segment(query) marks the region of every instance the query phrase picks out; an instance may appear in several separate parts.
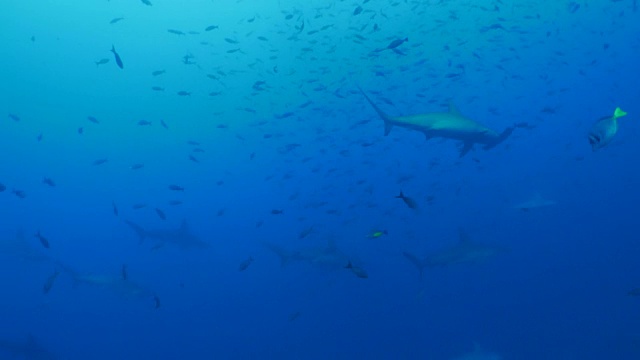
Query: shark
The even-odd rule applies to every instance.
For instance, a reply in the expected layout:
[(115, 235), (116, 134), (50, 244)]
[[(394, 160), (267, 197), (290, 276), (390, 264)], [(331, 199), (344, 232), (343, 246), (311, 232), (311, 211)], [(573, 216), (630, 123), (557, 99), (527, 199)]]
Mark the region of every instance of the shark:
[(462, 228), (459, 232), (459, 240), (457, 244), (441, 250), (421, 258), (409, 252), (403, 252), (403, 255), (418, 269), (421, 278), (425, 268), (442, 267), (456, 264), (477, 262), (494, 256), (506, 250), (500, 247), (478, 243), (471, 240), (467, 233)]
[(470, 352), (465, 353), (452, 359), (453, 360), (501, 360), (502, 356), (496, 353), (491, 352), (484, 350), (481, 346), (474, 342), (474, 349)]
[(288, 250), (278, 245), (267, 242), (263, 242), (264, 246), (279, 257), (282, 266), (285, 266), (293, 262), (305, 262), (315, 267), (329, 269), (343, 269), (350, 262), (350, 258), (346, 255), (340, 252), (336, 246), (335, 241), (330, 239), (327, 243), (327, 247), (312, 247), (295, 250)]
[(40, 263), (53, 262), (54, 260), (52, 257), (33, 247), (26, 238), (23, 230), (18, 230), (16, 237), (13, 239), (4, 239), (0, 240), (0, 253), (9, 256), (21, 259), (22, 261), (29, 262)]
[(484, 145), (484, 149), (488, 150), (493, 148), (508, 138), (512, 133), (516, 126), (508, 127), (503, 131), (499, 133), (461, 114), (459, 110), (450, 102), (448, 112), (437, 112), (395, 117), (390, 116), (374, 103), (362, 89), (358, 88), (367, 101), (377, 113), (384, 122), (384, 135), (387, 136), (394, 126), (401, 127), (421, 132), (424, 134), (427, 140), (434, 138), (444, 138), (462, 141), (462, 145), (459, 156), (462, 157), (472, 150), (475, 144)]
[(208, 247), (208, 243), (202, 241), (189, 231), (189, 227), (185, 219), (182, 221), (181, 226), (177, 229), (159, 229), (147, 230), (132, 221), (126, 220), (124, 221), (137, 235), (141, 244), (147, 238), (158, 242), (154, 248), (158, 248), (167, 244), (174, 244), (184, 249), (191, 248), (196, 248), (203, 249)]
[(55, 355), (38, 343), (33, 335), (29, 334), (26, 341), (20, 341), (5, 339), (0, 339), (0, 358), (5, 358), (5, 356), (9, 356), (12, 358), (19, 358), (29, 360), (53, 360), (58, 358)]
[(536, 194), (528, 200), (518, 204), (514, 206), (515, 209), (523, 211), (528, 211), (533, 209), (545, 207), (552, 206), (557, 204), (557, 202), (553, 200), (543, 198), (540, 194)]

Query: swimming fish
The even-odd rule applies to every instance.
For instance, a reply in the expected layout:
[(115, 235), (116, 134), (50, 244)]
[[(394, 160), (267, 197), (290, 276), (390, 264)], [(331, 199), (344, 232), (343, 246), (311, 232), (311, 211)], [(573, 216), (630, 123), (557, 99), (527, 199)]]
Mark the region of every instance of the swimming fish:
[(347, 265), (344, 268), (349, 270), (355, 275), (359, 278), (368, 278), (368, 275), (364, 269), (358, 266), (354, 266), (350, 260)]
[(242, 262), (239, 266), (238, 271), (243, 271), (247, 269), (251, 264), (254, 260), (251, 256), (250, 257)]
[(60, 273), (57, 269), (46, 281), (43, 286), (43, 292), (44, 294), (48, 294), (50, 291), (56, 279)]
[(401, 191), (399, 195), (395, 196), (395, 198), (397, 198), (402, 199), (407, 206), (412, 209), (417, 209), (418, 207), (417, 203), (411, 198), (404, 195), (402, 191)]
[(112, 45), (112, 47), (111, 52), (114, 54), (116, 63), (119, 68), (123, 69), (123, 63), (119, 55), (116, 51), (114, 45)]
[(39, 230), (34, 236), (39, 239), (39, 240), (43, 247), (47, 248), (48, 249), (50, 248), (50, 244), (48, 240), (43, 236), (41, 234)]
[(616, 135), (618, 128), (617, 119), (628, 114), (618, 107), (617, 107), (614, 112), (613, 116), (608, 117), (604, 117), (595, 122), (589, 132), (588, 139), (593, 151), (595, 151), (605, 146), (611, 142), (612, 138)]

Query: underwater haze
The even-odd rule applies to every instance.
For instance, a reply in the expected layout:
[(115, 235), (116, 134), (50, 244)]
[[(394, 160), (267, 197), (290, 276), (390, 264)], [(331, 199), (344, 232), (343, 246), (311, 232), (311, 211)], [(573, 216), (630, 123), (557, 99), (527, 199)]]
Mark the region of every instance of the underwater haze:
[(0, 359), (640, 359), (640, 244), (638, 232), (640, 193), (640, 14), (636, 0), (513, 1), (499, 0), (3, 0), (0, 4), (2, 55), (0, 65)]

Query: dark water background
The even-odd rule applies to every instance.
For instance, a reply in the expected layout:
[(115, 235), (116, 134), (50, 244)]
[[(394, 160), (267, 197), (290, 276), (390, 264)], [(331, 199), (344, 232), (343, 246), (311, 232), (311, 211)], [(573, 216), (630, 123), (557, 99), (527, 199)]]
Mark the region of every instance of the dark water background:
[[(5, 0), (0, 5), (2, 52), (0, 72), (0, 183), (7, 187), (0, 197), (0, 357), (82, 359), (345, 358), (392, 359), (636, 359), (640, 357), (640, 297), (626, 294), (640, 286), (638, 221), (640, 132), (639, 105), (640, 18), (634, 1), (198, 1), (63, 1)], [(464, 115), (498, 131), (520, 123), (513, 135), (490, 152), (477, 148), (461, 159), (455, 140), (424, 140), (424, 135), (397, 127), (385, 138), (382, 122), (357, 91), (358, 84), (392, 116), (442, 111), (453, 101)], [(484, 260), (424, 270), (423, 279), (402, 252), (426, 255), (458, 244), (458, 229), (462, 227), (473, 241), (505, 250)], [(185, 219), (190, 232), (209, 245), (204, 250), (145, 240), (141, 245), (125, 219), (148, 229), (178, 229)], [(627, 112), (611, 145), (593, 153), (586, 136), (593, 123), (619, 106)], [(522, 212), (516, 206), (538, 195), (555, 204)], [(284, 265), (267, 244), (280, 246), (291, 256), (308, 256)], [(350, 261), (368, 272), (364, 280), (343, 267)], [(418, 203), (416, 211), (395, 197), (401, 190)], [(108, 279), (101, 285), (81, 283), (74, 276)], [(42, 288), (54, 271), (61, 271), (47, 294)], [(113, 44), (125, 67), (118, 68), (110, 51)], [(394, 40), (406, 38), (396, 52), (385, 48)], [(38, 230), (51, 243), (47, 250), (34, 235)], [(386, 230), (388, 235), (370, 239), (373, 230)], [(242, 272), (238, 266), (249, 257), (255, 260)], [(42, 183), (44, 177), (53, 179), (55, 187)], [(180, 185), (185, 191), (171, 191), (169, 185)]]

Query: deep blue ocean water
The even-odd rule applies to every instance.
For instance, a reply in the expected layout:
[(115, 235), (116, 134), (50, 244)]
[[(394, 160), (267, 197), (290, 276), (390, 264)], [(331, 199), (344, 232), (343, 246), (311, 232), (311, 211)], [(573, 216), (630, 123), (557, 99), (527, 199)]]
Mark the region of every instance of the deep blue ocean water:
[[(2, 52), (0, 71), (0, 359), (640, 359), (640, 239), (638, 235), (640, 187), (640, 13), (635, 0), (517, 1), (430, 0), (338, 1), (4, 0), (0, 5)], [(488, 151), (478, 144), (461, 157), (462, 141), (438, 137), (427, 140), (420, 130), (396, 126), (384, 137), (385, 124), (359, 90), (359, 86), (389, 116), (447, 113), (450, 103), (467, 118), (497, 133), (513, 128), (513, 133)], [(588, 134), (599, 119), (612, 117), (617, 106), (627, 112), (610, 144), (593, 151)]]

